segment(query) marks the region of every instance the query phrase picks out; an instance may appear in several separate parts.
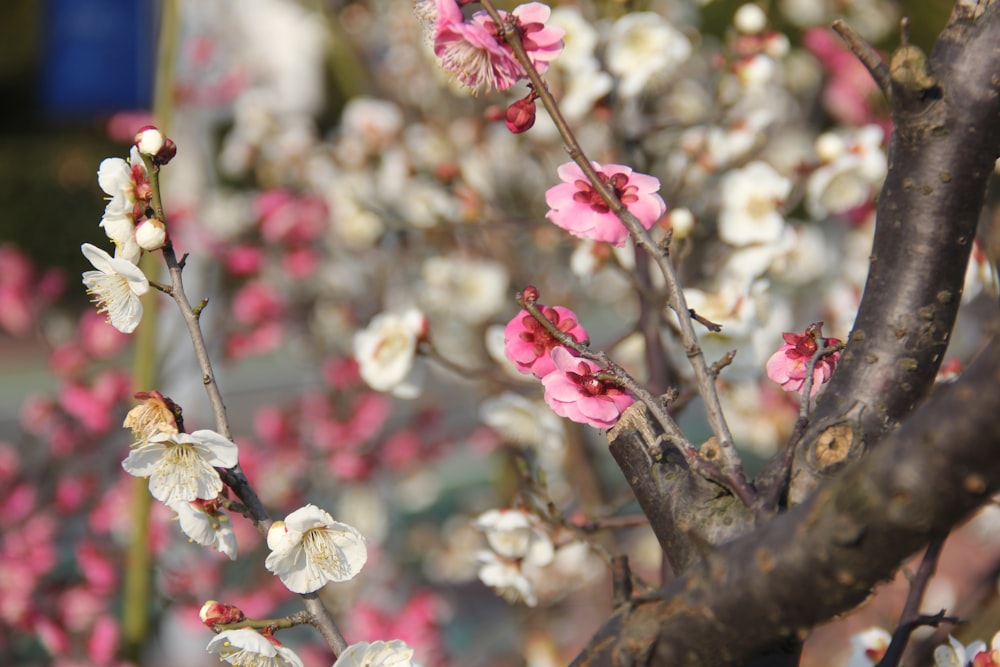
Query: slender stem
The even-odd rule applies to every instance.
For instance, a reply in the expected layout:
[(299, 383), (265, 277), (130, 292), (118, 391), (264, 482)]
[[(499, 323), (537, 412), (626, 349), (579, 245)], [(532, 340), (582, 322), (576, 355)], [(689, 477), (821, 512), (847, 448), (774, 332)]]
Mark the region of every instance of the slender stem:
[(868, 71), (884, 95), (889, 98), (891, 91), (891, 78), (889, 68), (874, 47), (865, 40), (846, 23), (839, 19), (833, 22), (831, 28), (837, 33)]
[[(196, 309), (190, 302), (184, 289), (182, 276), (183, 260), (178, 261), (172, 244), (169, 240), (162, 250), (163, 255), (170, 277), (170, 295), (178, 306), (188, 330), (211, 408), (215, 419), (217, 432), (232, 441), (231, 429), (223, 399), (214, 372), (200, 323), (199, 316), (205, 304), (201, 302)], [(238, 462), (233, 468), (219, 470), (220, 478), (242, 501), (259, 532), (265, 535), (273, 522)], [(310, 624), (318, 630), (335, 655), (339, 655), (347, 645), (332, 616), (315, 593), (299, 594), (311, 618)], [(166, 225), (159, 182), (159, 167), (143, 156), (150, 179), (152, 194), (152, 206), (158, 219)]]
[(676, 314), (683, 344), (693, 369), (700, 394), (703, 398), (709, 423), (717, 439), (722, 464), (732, 478), (742, 478), (742, 485), (752, 493), (744, 473), (741, 460), (733, 445), (732, 436), (724, 416), (715, 383), (715, 378), (710, 371), (698, 342), (688, 307), (682, 291), (679, 276), (669, 257), (656, 243), (634, 215), (622, 204), (613, 191), (599, 176), (579, 144), (550, 92), (534, 66), (521, 41), (516, 25), (502, 18), (491, 0), (482, 0), (481, 4), (496, 24), (504, 29), (504, 38), (519, 62), (524, 68), (532, 85), (559, 131), (570, 157), (581, 169), (594, 189), (604, 200), (629, 231), (636, 244), (649, 254), (663, 274), (669, 294), (669, 304)]
[(930, 580), (935, 570), (947, 534), (931, 541), (922, 558), (921, 563), (910, 582), (910, 589), (897, 627), (893, 634), (889, 646), (877, 667), (897, 667), (905, 648), (914, 629), (920, 625), (936, 625), (952, 618), (944, 616), (944, 612), (929, 617), (920, 615), (919, 608)]

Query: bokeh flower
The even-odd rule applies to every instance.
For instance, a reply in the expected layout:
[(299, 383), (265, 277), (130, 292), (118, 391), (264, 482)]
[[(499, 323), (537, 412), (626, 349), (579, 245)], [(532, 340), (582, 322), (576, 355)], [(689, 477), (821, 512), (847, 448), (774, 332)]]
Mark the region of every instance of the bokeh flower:
[(402, 313), (385, 312), (375, 316), (366, 329), (357, 332), (353, 339), (354, 354), (359, 366), (360, 375), (369, 386), (378, 391), (387, 391), (400, 398), (409, 399), (418, 396), (422, 388), (426, 368), (416, 360), (417, 344), (426, 333), (427, 319), (419, 309), (411, 308)]
[(350, 645), (343, 651), (334, 664), (334, 667), (412, 667), (414, 650), (401, 640), (395, 639), (390, 641), (360, 642)]

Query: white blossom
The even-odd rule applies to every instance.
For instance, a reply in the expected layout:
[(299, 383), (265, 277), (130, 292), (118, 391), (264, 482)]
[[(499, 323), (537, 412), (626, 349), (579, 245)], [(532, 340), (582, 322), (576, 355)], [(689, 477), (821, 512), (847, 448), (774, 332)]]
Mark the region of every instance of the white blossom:
[(115, 328), (124, 333), (132, 333), (140, 322), (143, 311), (140, 297), (149, 290), (149, 282), (141, 270), (127, 259), (113, 258), (105, 251), (95, 246), (86, 243), (81, 246), (82, 253), (97, 270), (84, 272), (82, 276), (84, 284), (93, 301), (98, 305), (98, 311), (107, 314), (108, 320)]
[(526, 573), (553, 563), (555, 549), (549, 536), (538, 528), (530, 515), (520, 510), (506, 509), (502, 510), (490, 510), (480, 515), (475, 521), (476, 527), (483, 531), (491, 550), (480, 550), (475, 557), (480, 566), (478, 574), (481, 581), (494, 589), (509, 602), (523, 602), (529, 606), (536, 606), (537, 600), (534, 585)]
[(851, 636), (851, 653), (846, 667), (874, 667), (882, 658), (891, 640), (891, 634), (879, 627), (872, 627)]
[(560, 461), (565, 448), (565, 432), (562, 420), (542, 402), (532, 401), (519, 394), (504, 391), (501, 395), (484, 400), (479, 409), (480, 419), (511, 442), (536, 447), (549, 461), (558, 458)]
[(653, 78), (667, 78), (691, 55), (692, 47), (689, 39), (658, 14), (653, 12), (629, 13), (616, 21), (611, 30), (606, 51), (606, 61), (609, 71), (620, 77), (619, 93), (624, 97), (633, 97), (639, 94)]
[(401, 640), (396, 639), (391, 641), (360, 642), (350, 645), (340, 654), (333, 667), (416, 667), (413, 658), (414, 649)]
[(370, 387), (378, 391), (389, 392), (400, 398), (409, 399), (418, 396), (422, 388), (426, 368), (416, 362), (417, 344), (426, 327), (426, 319), (421, 311), (412, 308), (400, 314), (388, 312), (382, 313), (373, 318), (366, 329), (357, 332), (353, 339), (354, 354), (359, 366), (360, 375)]
[(275, 521), (267, 534), (267, 542), (271, 552), (266, 558), (265, 567), (280, 578), (289, 590), (296, 593), (310, 593), (322, 588), (326, 583), (347, 581), (356, 576), (367, 560), (367, 549), (364, 537), (353, 527), (333, 520), (330, 514), (314, 505), (310, 504), (289, 514), (284, 521)]
[(238, 450), (236, 445), (221, 435), (211, 430), (198, 430), (189, 434), (185, 433), (160, 432), (134, 447), (122, 464), (123, 469), (133, 476), (149, 478), (149, 489), (154, 498), (168, 505), (175, 502), (214, 499), (222, 491), (223, 485), (216, 467), (231, 468), (238, 462)]
[(779, 174), (766, 162), (755, 161), (743, 168), (731, 171), (722, 180), (722, 206), (718, 218), (719, 235), (722, 240), (732, 245), (741, 246), (753, 243), (770, 243), (778, 240), (784, 231), (785, 219), (779, 209), (791, 192), (792, 182)]
[(210, 546), (223, 553), (233, 560), (237, 558), (237, 547), (236, 538), (231, 519), (223, 509), (212, 509), (201, 503), (196, 503), (181, 501), (175, 501), (167, 504), (176, 513), (181, 530), (186, 535), (195, 543), (205, 546)]
[(423, 263), (422, 271), (423, 285), (422, 295), (427, 307), (454, 317), (470, 324), (478, 324), (484, 322), (499, 312), (507, 302), (509, 277), (506, 268), (498, 262), (483, 259), (459, 258), (444, 256), (432, 256)]
[(226, 630), (215, 636), (208, 644), (206, 650), (211, 653), (219, 655), (220, 659), (238, 667), (304, 667), (300, 658), (290, 649), (273, 641), (251, 628), (241, 628), (233, 630)]
[(841, 213), (871, 201), (879, 188), (887, 172), (887, 159), (882, 147), (884, 135), (882, 128), (876, 125), (869, 125), (847, 134), (827, 133), (816, 139), (815, 151), (824, 164), (811, 174), (806, 187), (806, 205), (811, 215), (818, 220), (832, 213)]

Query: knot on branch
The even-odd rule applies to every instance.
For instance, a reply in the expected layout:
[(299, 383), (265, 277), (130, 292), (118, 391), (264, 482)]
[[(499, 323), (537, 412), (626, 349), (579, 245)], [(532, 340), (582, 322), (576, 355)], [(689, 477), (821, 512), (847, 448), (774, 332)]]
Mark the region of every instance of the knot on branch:
[(810, 467), (819, 475), (832, 475), (839, 471), (850, 461), (858, 457), (863, 449), (863, 435), (847, 422), (839, 422), (826, 428), (820, 433), (812, 447), (807, 450), (807, 460)]

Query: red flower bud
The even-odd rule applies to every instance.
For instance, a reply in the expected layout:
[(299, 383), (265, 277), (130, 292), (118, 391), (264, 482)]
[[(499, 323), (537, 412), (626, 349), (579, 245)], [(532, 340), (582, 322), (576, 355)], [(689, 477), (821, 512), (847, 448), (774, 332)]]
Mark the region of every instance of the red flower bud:
[(223, 625), (238, 622), (245, 619), (244, 613), (237, 607), (212, 600), (210, 600), (203, 605), (199, 613), (201, 619), (204, 624), (210, 628), (214, 628), (215, 625)]
[(522, 292), (522, 298), (525, 303), (536, 303), (540, 295), (539, 291), (535, 286), (529, 285), (524, 288)]
[(532, 127), (535, 121), (536, 113), (533, 94), (529, 94), (528, 97), (518, 100), (511, 104), (507, 109), (505, 113), (505, 123), (508, 129), (514, 134), (523, 133)]

